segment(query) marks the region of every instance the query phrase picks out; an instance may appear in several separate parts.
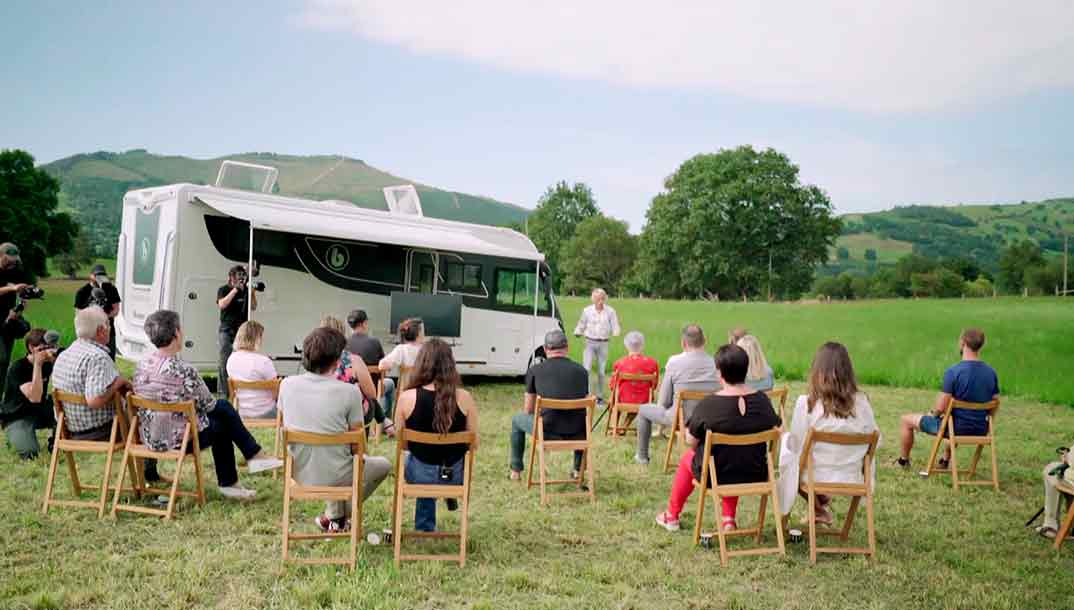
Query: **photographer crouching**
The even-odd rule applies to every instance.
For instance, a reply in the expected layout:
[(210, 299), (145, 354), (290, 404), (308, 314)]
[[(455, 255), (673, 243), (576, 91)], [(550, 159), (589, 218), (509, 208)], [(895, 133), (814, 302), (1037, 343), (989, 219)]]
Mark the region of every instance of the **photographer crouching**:
[(99, 264), (93, 267), (88, 283), (75, 292), (74, 307), (76, 311), (84, 309), (90, 306), (98, 306), (108, 315), (111, 332), (108, 348), (109, 356), (115, 361), (117, 351), (116, 342), (115, 319), (120, 310), (121, 299), (117, 289), (108, 277), (104, 266)]
[(54, 361), (60, 351), (59, 342), (60, 336), (58, 332), (37, 328), (29, 331), (25, 338), (26, 356), (11, 365), (6, 377), (4, 402), (0, 402), (0, 421), (8, 442), (22, 459), (35, 459), (41, 450), (36, 435), (36, 430), (47, 429), (51, 431), (47, 444), (50, 452), (54, 439), (56, 422), (48, 388)]
[(18, 247), (12, 243), (2, 243), (0, 247), (0, 379), (6, 379), (11, 353), (15, 343), (24, 336), (30, 329), (29, 325), (22, 319), (20, 299), (39, 298), (43, 295), (42, 291), (29, 283), (29, 277), (21, 266), (21, 259)]
[(248, 320), (247, 299), (252, 299), (249, 309), (256, 310), (257, 306), (256, 290), (263, 290), (263, 285), (259, 282), (256, 286), (255, 294), (251, 295), (248, 284), (249, 277), (246, 268), (240, 264), (229, 269), (228, 283), (219, 288), (217, 304), (220, 311), (220, 321), (218, 333), (219, 355), (217, 394), (221, 396), (227, 396), (228, 390), (227, 362), (233, 350), (233, 344), (239, 327)]

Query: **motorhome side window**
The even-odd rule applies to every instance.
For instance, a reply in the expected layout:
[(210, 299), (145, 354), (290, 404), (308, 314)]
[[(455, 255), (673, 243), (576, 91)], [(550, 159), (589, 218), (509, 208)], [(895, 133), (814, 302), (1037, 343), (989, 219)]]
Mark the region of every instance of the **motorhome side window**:
[(446, 264), (446, 275), (444, 288), (451, 291), (481, 293), (481, 265), (475, 264), (467, 264), (450, 262)]
[[(496, 300), (496, 307), (500, 309), (514, 310), (522, 312), (532, 312), (533, 308), (536, 286), (536, 273), (532, 271), (497, 269)], [(542, 292), (539, 296), (538, 312), (547, 313), (550, 309), (546, 293)]]

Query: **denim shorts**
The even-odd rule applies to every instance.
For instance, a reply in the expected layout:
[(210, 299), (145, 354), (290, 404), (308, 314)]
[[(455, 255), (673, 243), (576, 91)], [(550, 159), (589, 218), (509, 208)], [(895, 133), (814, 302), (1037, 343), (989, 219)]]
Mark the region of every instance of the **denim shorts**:
[(923, 415), (919, 421), (919, 427), (921, 431), (929, 435), (937, 435), (943, 418), (932, 415)]

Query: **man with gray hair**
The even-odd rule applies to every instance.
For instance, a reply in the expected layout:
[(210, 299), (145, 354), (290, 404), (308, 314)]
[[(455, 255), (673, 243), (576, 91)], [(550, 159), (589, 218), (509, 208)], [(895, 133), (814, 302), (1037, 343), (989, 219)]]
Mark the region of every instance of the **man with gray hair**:
[[(649, 463), (649, 445), (651, 434), (651, 428), (654, 423), (666, 426), (673, 426), (674, 404), (676, 394), (682, 390), (714, 392), (720, 388), (714, 360), (705, 350), (705, 336), (701, 327), (696, 324), (688, 324), (683, 328), (681, 338), (682, 353), (671, 356), (666, 365), (656, 404), (648, 404), (640, 407), (637, 420), (638, 436), (638, 446), (634, 461), (643, 465)], [(689, 420), (697, 401), (687, 401), (682, 406), (684, 413), (684, 421)]]
[(84, 396), (86, 405), (68, 404), (64, 405), (66, 427), (75, 440), (105, 440), (110, 437), (111, 425), (114, 417), (113, 398), (117, 395), (126, 395), (131, 389), (131, 383), (121, 376), (108, 352), (108, 343), (111, 332), (108, 315), (100, 307), (90, 306), (76, 312), (74, 324), (77, 339), (57, 357), (53, 368), (52, 379), (54, 387), (61, 391)]
[(606, 304), (608, 294), (600, 287), (593, 289), (591, 296), (592, 304), (584, 309), (574, 331), (575, 336), (584, 337), (586, 342), (583, 357), (583, 366), (587, 373), (591, 372), (595, 359), (597, 363), (596, 388), (595, 393), (599, 402), (603, 402), (603, 394), (605, 382), (605, 373), (608, 357), (609, 340), (613, 336), (619, 336), (621, 331), (619, 322), (615, 310)]
[[(589, 393), (588, 372), (579, 365), (568, 358), (568, 341), (565, 333), (557, 329), (546, 333), (544, 341), (546, 360), (532, 367), (527, 374), (524, 402), (524, 412), (513, 415), (510, 442), (510, 479), (519, 481), (524, 465), (526, 435), (534, 435), (534, 413), (537, 397), (566, 400), (585, 398)], [(584, 437), (586, 424), (584, 411), (550, 411), (542, 412), (545, 438), (551, 440), (576, 440)], [(582, 451), (576, 451), (574, 457), (574, 471), (571, 478), (576, 478), (582, 460)]]

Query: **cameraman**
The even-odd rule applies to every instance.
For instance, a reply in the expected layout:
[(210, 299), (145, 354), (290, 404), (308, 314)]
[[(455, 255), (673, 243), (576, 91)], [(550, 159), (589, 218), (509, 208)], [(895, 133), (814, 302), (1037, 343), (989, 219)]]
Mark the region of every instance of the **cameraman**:
[(18, 247), (12, 243), (2, 243), (0, 247), (0, 379), (5, 378), (14, 344), (19, 339), (29, 331), (16, 308), (18, 294), (30, 287), (29, 279), (20, 265), (21, 261)]
[(92, 305), (96, 305), (102, 308), (108, 316), (111, 332), (108, 348), (110, 357), (115, 361), (116, 351), (115, 317), (119, 314), (121, 300), (117, 288), (109, 279), (104, 266), (99, 264), (93, 267), (88, 283), (79, 289), (75, 295), (74, 308), (80, 310)]
[(58, 347), (59, 333), (42, 329), (33, 329), (25, 336), (26, 356), (12, 364), (6, 376), (5, 390), (6, 400), (0, 404), (0, 423), (3, 427), (8, 442), (22, 459), (35, 459), (40, 450), (36, 435), (36, 429), (51, 429), (48, 445), (50, 450), (53, 443), (56, 423), (53, 412), (52, 402), (48, 394), (48, 385)]
[(236, 265), (229, 270), (227, 283), (219, 288), (217, 304), (220, 311), (220, 323), (218, 333), (219, 351), (218, 382), (217, 389), (218, 395), (226, 396), (228, 392), (228, 378), (226, 368), (227, 361), (233, 350), (233, 345), (238, 329), (248, 318), (247, 299), (251, 297), (250, 308), (256, 311), (257, 305), (256, 292), (251, 295), (248, 285), (248, 275), (244, 266)]

